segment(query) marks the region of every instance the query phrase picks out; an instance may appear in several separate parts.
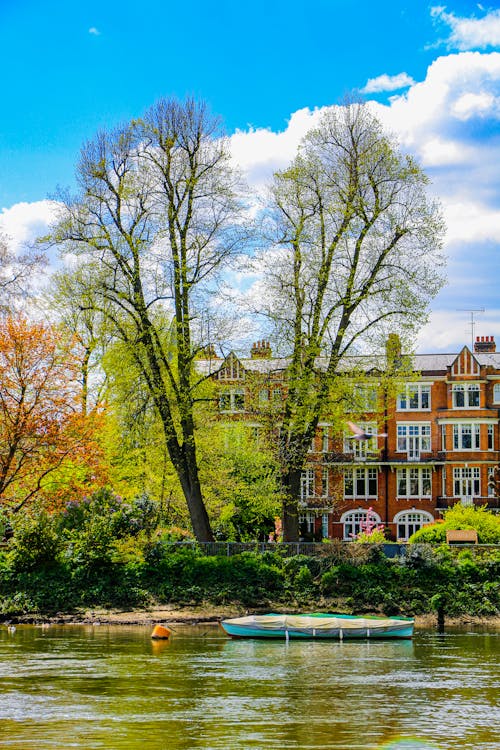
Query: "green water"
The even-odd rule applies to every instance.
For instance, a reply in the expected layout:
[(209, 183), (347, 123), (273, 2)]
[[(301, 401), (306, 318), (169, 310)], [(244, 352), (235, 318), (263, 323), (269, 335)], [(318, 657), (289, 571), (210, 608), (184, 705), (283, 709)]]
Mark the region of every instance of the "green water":
[(149, 627), (54, 627), (19, 626), (13, 633), (0, 626), (0, 749), (106, 748), (110, 750), (246, 750), (250, 748), (280, 750), (351, 750), (387, 747), (408, 750), (420, 748), (500, 750), (500, 718), (498, 705), (500, 632), (452, 632), (442, 636), (430, 631), (418, 631), (413, 641), (336, 642), (277, 642), (230, 640), (216, 626), (178, 628), (170, 642), (151, 642)]

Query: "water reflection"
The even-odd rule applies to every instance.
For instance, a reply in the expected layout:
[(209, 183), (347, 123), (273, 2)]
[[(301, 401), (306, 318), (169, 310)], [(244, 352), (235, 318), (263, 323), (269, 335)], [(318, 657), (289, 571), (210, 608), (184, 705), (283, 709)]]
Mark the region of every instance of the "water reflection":
[(442, 636), (429, 632), (418, 632), (413, 641), (334, 642), (229, 640), (217, 627), (180, 627), (170, 641), (150, 641), (151, 628), (136, 627), (20, 627), (13, 633), (0, 629), (0, 735), (2, 748), (90, 748), (167, 750), (228, 750), (246, 748), (290, 750), (358, 749), (422, 750), (430, 748), (499, 750), (500, 742), (497, 696), (497, 669), (499, 634), (453, 632)]

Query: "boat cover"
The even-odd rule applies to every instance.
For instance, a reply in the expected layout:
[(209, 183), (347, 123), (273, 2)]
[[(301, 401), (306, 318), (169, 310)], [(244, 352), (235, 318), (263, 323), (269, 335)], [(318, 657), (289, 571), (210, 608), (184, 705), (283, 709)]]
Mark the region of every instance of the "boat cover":
[(382, 632), (390, 629), (408, 627), (410, 620), (387, 618), (370, 618), (328, 615), (271, 615), (253, 615), (225, 620), (226, 623), (236, 626), (248, 627), (260, 631), (298, 631), (306, 633), (321, 632), (336, 630), (348, 631), (353, 630), (360, 630), (376, 632)]

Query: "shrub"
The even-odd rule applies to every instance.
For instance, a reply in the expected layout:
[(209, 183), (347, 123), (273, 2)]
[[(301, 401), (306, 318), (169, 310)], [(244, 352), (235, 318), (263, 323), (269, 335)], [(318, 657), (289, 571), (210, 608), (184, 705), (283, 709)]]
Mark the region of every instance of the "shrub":
[(14, 533), (7, 559), (14, 571), (28, 571), (40, 567), (52, 566), (59, 558), (62, 547), (62, 541), (58, 533), (54, 517), (46, 512), (35, 507), (31, 513), (22, 513), (13, 517), (13, 529)]
[(425, 526), (409, 538), (410, 543), (422, 542), (433, 543), (443, 543), (446, 539), (446, 531), (454, 529), (475, 529), (478, 534), (478, 543), (483, 544), (500, 544), (500, 517), (488, 510), (486, 506), (466, 506), (458, 503), (445, 512), (443, 521)]

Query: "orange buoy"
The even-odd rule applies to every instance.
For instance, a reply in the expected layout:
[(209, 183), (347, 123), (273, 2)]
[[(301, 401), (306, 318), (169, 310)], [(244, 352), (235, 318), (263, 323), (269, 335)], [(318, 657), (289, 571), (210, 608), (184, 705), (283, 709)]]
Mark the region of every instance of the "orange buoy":
[(171, 634), (171, 630), (161, 625), (156, 625), (153, 630), (151, 637), (153, 639), (160, 639), (164, 640), (169, 638)]

